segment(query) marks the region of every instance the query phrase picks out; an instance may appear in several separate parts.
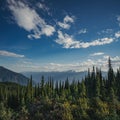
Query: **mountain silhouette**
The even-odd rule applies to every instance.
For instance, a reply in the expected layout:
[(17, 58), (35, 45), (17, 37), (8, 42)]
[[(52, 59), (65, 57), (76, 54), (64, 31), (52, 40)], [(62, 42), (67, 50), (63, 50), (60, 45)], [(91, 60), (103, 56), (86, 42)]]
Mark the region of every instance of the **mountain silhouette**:
[(14, 72), (4, 67), (0, 66), (0, 82), (12, 82), (17, 83), (22, 85), (26, 85), (28, 82), (28, 78), (23, 75), (19, 73)]

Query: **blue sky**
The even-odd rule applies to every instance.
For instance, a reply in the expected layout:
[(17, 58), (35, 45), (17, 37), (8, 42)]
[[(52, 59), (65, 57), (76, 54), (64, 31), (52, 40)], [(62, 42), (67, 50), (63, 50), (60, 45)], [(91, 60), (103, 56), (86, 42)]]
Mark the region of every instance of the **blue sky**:
[(115, 70), (120, 64), (120, 15), (120, 1), (118, 0), (65, 0), (17, 0), (0, 0), (0, 65), (7, 67), (17, 72), (30, 71), (65, 71), (67, 70), (82, 71), (86, 70), (94, 65), (94, 66), (101, 67), (102, 70), (107, 70), (107, 61), (109, 56), (111, 57), (112, 63)]

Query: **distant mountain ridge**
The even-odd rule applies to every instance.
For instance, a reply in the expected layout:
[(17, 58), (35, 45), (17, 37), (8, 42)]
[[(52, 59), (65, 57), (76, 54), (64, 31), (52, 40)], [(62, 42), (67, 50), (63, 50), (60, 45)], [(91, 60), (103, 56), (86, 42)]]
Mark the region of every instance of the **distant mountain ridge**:
[(70, 71), (56, 72), (23, 72), (22, 74), (26, 76), (26, 77), (30, 77), (31, 74), (33, 79), (36, 83), (40, 82), (42, 76), (44, 76), (46, 82), (48, 79), (48, 78), (52, 77), (54, 81), (61, 81), (59, 80), (64, 81), (65, 81), (68, 77), (69, 81), (78, 80), (83, 80), (81, 79), (85, 77), (86, 74), (87, 76), (87, 71), (79, 72), (71, 71), (70, 69)]
[(0, 82), (11, 82), (18, 83), (22, 85), (27, 85), (28, 81), (28, 78), (23, 75), (19, 73), (14, 72), (8, 69), (1, 66), (0, 67)]
[[(44, 76), (46, 82), (50, 77), (55, 81), (65, 81), (68, 77), (70, 83), (71, 82), (74, 80), (76, 81), (80, 80), (81, 81), (83, 77), (84, 79), (87, 74), (87, 71), (79, 72), (71, 71), (73, 70), (68, 71), (58, 72), (59, 71), (53, 72), (27, 72), (17, 73), (10, 70), (4, 67), (0, 66), (0, 82), (10, 82), (17, 83), (23, 85), (27, 85), (28, 81), (28, 80), (32, 74), (33, 82), (33, 84), (39, 83), (41, 79), (42, 76)], [(106, 76), (106, 72), (103, 72), (103, 76)]]

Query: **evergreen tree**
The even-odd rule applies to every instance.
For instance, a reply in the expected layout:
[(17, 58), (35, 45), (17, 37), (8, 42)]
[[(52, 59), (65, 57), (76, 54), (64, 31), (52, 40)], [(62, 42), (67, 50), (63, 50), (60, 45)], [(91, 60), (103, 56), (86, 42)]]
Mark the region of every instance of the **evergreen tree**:
[(95, 86), (96, 77), (94, 76), (96, 76), (95, 73), (95, 67), (93, 65), (93, 69), (91, 75), (91, 85), (90, 83), (91, 87), (91, 97), (95, 97), (95, 93), (96, 95), (95, 91), (96, 92), (95, 89), (96, 89)]
[(120, 101), (120, 67), (118, 70), (117, 68), (116, 79), (116, 84), (115, 84), (117, 91), (116, 89), (117, 93), (116, 93)]
[(45, 95), (44, 91), (45, 93), (44, 88), (45, 81), (44, 80), (44, 76), (41, 77), (40, 90), (40, 94), (42, 97)]
[(29, 81), (28, 79), (27, 92), (27, 96), (29, 101), (31, 101), (33, 97), (33, 92), (32, 79), (32, 74)]
[(111, 87), (115, 86), (114, 85), (114, 72), (111, 64), (111, 60), (109, 56), (108, 65), (108, 88), (110, 91)]
[(95, 97), (99, 97), (100, 95), (100, 73), (97, 67), (96, 70), (96, 74), (95, 87)]
[(86, 85), (85, 87), (84, 81), (82, 81), (81, 86), (81, 91), (80, 96), (83, 98), (87, 97), (86, 92)]
[(69, 83), (68, 76), (65, 82), (65, 89), (69, 89), (70, 88)]

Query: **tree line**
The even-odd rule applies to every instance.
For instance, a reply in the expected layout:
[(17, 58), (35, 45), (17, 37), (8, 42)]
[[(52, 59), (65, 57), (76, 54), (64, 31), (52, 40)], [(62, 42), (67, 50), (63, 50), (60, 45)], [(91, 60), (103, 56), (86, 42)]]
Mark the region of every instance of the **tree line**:
[(33, 85), (32, 75), (28, 81), (28, 82), (27, 86), (22, 86), (18, 84), (8, 83), (0, 83), (0, 120), (29, 120), (83, 120), (120, 120), (120, 67), (115, 73), (112, 67), (110, 58), (109, 57), (108, 64), (108, 68), (107, 77), (103, 77), (101, 69), (93, 67), (93, 69), (92, 70), (88, 69), (88, 72), (86, 76), (81, 81), (73, 80), (71, 84), (69, 81), (69, 75), (68, 78), (64, 81), (56, 81), (55, 83), (53, 77), (49, 77), (47, 81), (44, 78), (44, 76), (42, 76), (40, 81), (37, 85)]

